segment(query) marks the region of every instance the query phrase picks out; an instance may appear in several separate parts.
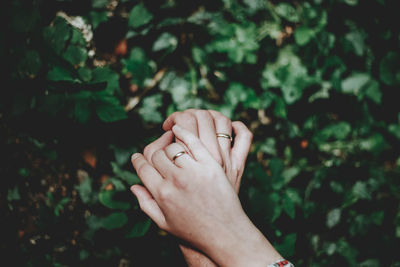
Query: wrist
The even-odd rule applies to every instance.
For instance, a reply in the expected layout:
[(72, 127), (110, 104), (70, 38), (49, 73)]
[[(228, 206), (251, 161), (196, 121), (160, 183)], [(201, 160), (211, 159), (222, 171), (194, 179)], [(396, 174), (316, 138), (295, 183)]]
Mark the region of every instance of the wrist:
[(246, 215), (246, 219), (239, 224), (237, 220), (235, 230), (234, 230), (228, 226), (219, 233), (227, 235), (223, 238), (219, 238), (213, 241), (213, 249), (208, 249), (206, 252), (220, 267), (239, 267), (243, 266), (254, 267), (265, 267), (269, 264), (273, 263), (282, 258), (280, 254), (279, 254), (265, 237), (252, 223)]

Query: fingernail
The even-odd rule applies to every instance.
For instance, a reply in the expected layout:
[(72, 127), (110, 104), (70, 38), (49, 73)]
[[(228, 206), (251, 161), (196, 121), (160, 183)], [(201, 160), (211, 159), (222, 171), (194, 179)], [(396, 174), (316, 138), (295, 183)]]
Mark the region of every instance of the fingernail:
[(139, 153), (135, 153), (131, 156), (131, 160), (134, 160), (139, 157), (140, 154)]
[(179, 130), (177, 131), (181, 130), (181, 127), (178, 125), (174, 125), (173, 128), (173, 130)]

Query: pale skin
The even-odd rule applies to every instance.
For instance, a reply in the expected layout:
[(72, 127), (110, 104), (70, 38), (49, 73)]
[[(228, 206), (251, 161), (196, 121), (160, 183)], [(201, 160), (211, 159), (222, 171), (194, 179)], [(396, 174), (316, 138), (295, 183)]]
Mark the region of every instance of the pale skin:
[[(208, 264), (217, 264), (221, 266), (265, 266), (281, 257), (266, 239), (251, 222), (243, 211), (237, 195), (245, 160), (250, 146), (235, 140), (235, 146), (230, 150), (221, 153), (223, 169), (199, 138), (176, 124), (171, 130), (166, 133), (144, 152), (145, 156), (136, 153), (132, 158), (132, 162), (145, 187), (138, 185), (132, 186), (132, 191), (138, 199), (142, 210), (153, 219), (159, 227), (186, 241), (207, 255), (212, 261), (208, 260), (207, 256), (197, 253), (191, 259), (197, 259), (198, 266), (213, 266)], [(223, 146), (230, 149), (229, 139), (223, 140), (217, 139), (219, 149)], [(186, 148), (189, 152), (172, 161), (173, 155)], [(183, 144), (174, 143), (169, 144), (174, 136)], [(238, 139), (241, 125), (237, 128), (233, 127)], [(248, 141), (251, 136), (246, 133)]]
[[(164, 131), (170, 131), (175, 124), (176, 124), (189, 131), (199, 138), (206, 147), (215, 160), (223, 166), (229, 181), (237, 194), (238, 193), (247, 155), (250, 148), (252, 138), (252, 134), (243, 123), (239, 121), (231, 122), (231, 120), (219, 112), (212, 110), (200, 110), (190, 109), (183, 112), (176, 112), (170, 115), (163, 124)], [(189, 267), (211, 267), (216, 265), (211, 259), (199, 251), (181, 243), (179, 246)], [(147, 146), (144, 151), (144, 157), (151, 163), (151, 157), (154, 152), (165, 147), (173, 142), (174, 135), (168, 133)], [(232, 149), (231, 140), (222, 137), (217, 138), (216, 132), (232, 135), (233, 131), (235, 135), (235, 144)], [(176, 141), (184, 146), (180, 139)]]

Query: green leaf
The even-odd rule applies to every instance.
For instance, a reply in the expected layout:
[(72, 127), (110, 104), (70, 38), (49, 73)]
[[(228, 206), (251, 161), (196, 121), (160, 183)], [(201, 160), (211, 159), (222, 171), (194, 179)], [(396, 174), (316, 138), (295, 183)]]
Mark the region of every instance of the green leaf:
[(92, 200), (92, 180), (88, 177), (86, 177), (80, 184), (75, 187), (79, 193), (81, 199), (83, 203), (87, 204), (91, 202)]
[(340, 221), (341, 217), (341, 209), (337, 208), (334, 209), (328, 212), (326, 220), (326, 224), (328, 228), (332, 228), (337, 225)]
[(94, 11), (90, 11), (89, 14), (90, 20), (93, 27), (95, 29), (102, 23), (107, 21), (108, 20), (107, 11), (99, 11), (101, 12)]
[(141, 237), (145, 235), (149, 229), (151, 225), (151, 221), (148, 217), (146, 220), (136, 222), (132, 229), (125, 235), (126, 238), (130, 238)]
[(243, 84), (236, 82), (232, 82), (227, 90), (226, 90), (224, 98), (226, 103), (234, 108), (240, 103), (245, 107), (248, 108), (255, 108), (255, 109), (259, 107), (259, 100), (255, 93), (251, 88), (247, 88), (243, 86)]
[(79, 76), (82, 81), (87, 82), (91, 80), (92, 78), (92, 71), (87, 67), (81, 67), (83, 68), (79, 68), (78, 71)]
[(354, 74), (342, 81), (342, 90), (344, 93), (358, 95), (362, 88), (369, 82), (371, 78), (369, 74), (365, 73), (357, 73), (355, 74)]
[[(283, 93), (284, 99), (287, 104), (292, 104), (301, 98), (304, 89), (314, 82), (313, 80), (308, 74), (307, 68), (302, 63), (299, 57), (294, 52), (292, 46), (287, 46), (279, 51), (277, 60), (273, 64), (267, 63), (263, 72), (262, 88), (266, 89), (280, 87)], [(277, 103), (277, 105), (281, 105), (281, 103)]]
[(101, 82), (106, 82), (107, 84), (107, 88), (106, 86), (105, 90), (110, 92), (117, 91), (119, 88), (119, 77), (118, 73), (112, 70), (108, 67), (99, 67), (92, 70), (92, 82), (100, 83)]
[(303, 46), (307, 44), (313, 37), (314, 35), (314, 31), (311, 29), (305, 26), (301, 26), (297, 28), (294, 33), (295, 40), (298, 45)]
[(285, 235), (283, 242), (275, 246), (278, 251), (279, 251), (281, 255), (285, 255), (286, 258), (291, 257), (294, 253), (295, 249), (295, 245), (297, 237), (296, 233), (293, 233)]
[(302, 90), (301, 87), (299, 87), (291, 85), (283, 85), (281, 88), (285, 101), (287, 104), (291, 104), (300, 99), (302, 94)]
[(295, 8), (291, 5), (283, 2), (284, 3), (280, 3), (277, 5), (275, 10), (277, 14), (289, 21), (292, 22), (296, 23), (300, 21), (300, 17)]
[(107, 122), (113, 122), (125, 119), (127, 118), (127, 115), (123, 107), (115, 97), (109, 96), (101, 96), (97, 102), (96, 105), (96, 112), (98, 116), (102, 121)]
[(140, 108), (138, 113), (140, 114), (142, 119), (146, 122), (159, 123), (163, 122), (164, 119), (162, 115), (158, 109), (163, 105), (162, 99), (162, 95), (160, 94), (156, 94), (151, 96), (146, 97), (142, 100), (142, 104)]
[(342, 140), (346, 139), (351, 132), (351, 126), (349, 123), (345, 122), (337, 122), (339, 123), (332, 124), (327, 126), (318, 132), (317, 133), (315, 137), (313, 139), (317, 144), (321, 144), (321, 143), (333, 140)]
[(352, 189), (352, 192), (354, 196), (358, 199), (371, 199), (371, 196), (366, 183), (361, 181), (357, 181), (354, 185)]
[(118, 201), (114, 200), (113, 198), (116, 192), (117, 191), (111, 190), (103, 190), (99, 192), (99, 201), (105, 206), (111, 209), (115, 209), (126, 210), (130, 209), (130, 203), (126, 202)]
[(390, 133), (394, 135), (394, 136), (400, 140), (400, 125), (396, 124), (392, 124), (390, 125), (389, 125), (388, 129)]
[(87, 44), (82, 32), (82, 31), (74, 27), (71, 28), (72, 32), (71, 31), (72, 35), (70, 40), (70, 44), (73, 44), (82, 47), (86, 47)]
[(61, 54), (62, 50), (64, 49), (66, 42), (70, 37), (71, 33), (71, 28), (64, 19), (60, 17), (56, 17), (52, 25), (44, 28), (43, 33), (43, 37), (48, 46), (52, 48), (57, 54)]
[(284, 170), (281, 175), (284, 181), (284, 184), (288, 184), (293, 178), (297, 176), (300, 172), (301, 171), (299, 167), (295, 166), (289, 168)]
[(18, 72), (22, 73), (32, 78), (33, 77), (37, 75), (41, 68), (42, 64), (42, 62), (39, 53), (35, 50), (26, 50), (25, 53), (22, 58), (18, 63)]
[(284, 182), (282, 178), (281, 174), (284, 168), (284, 164), (282, 160), (278, 158), (272, 158), (269, 163), (269, 167), (271, 172), (272, 180), (271, 180), (273, 188), (273, 189), (278, 190), (284, 185)]
[(47, 75), (47, 79), (53, 81), (77, 81), (70, 72), (70, 71), (66, 69), (61, 67), (55, 66), (49, 71)]
[(57, 217), (60, 216), (61, 211), (65, 210), (64, 209), (64, 206), (68, 203), (69, 203), (71, 199), (69, 197), (65, 197), (59, 201), (56, 205), (54, 209), (54, 213)]
[(83, 63), (87, 60), (88, 56), (87, 51), (86, 49), (79, 46), (73, 45), (69, 45), (66, 50), (62, 55), (64, 59), (73, 65), (83, 65)]
[(92, 7), (95, 8), (104, 8), (109, 4), (109, 0), (93, 0), (91, 1), (92, 3)]
[(358, 0), (342, 0), (347, 4), (352, 6), (356, 6), (358, 4)]
[(380, 267), (381, 265), (379, 260), (377, 259), (368, 259), (364, 261), (359, 264), (359, 267)]
[(292, 198), (286, 193), (284, 196), (282, 205), (285, 212), (291, 219), (294, 219), (295, 217), (295, 204)]
[(146, 8), (142, 3), (135, 5), (130, 12), (129, 19), (128, 23), (130, 27), (135, 28), (137, 28), (144, 25), (148, 23), (152, 20), (153, 16)]
[(118, 177), (125, 181), (130, 185), (137, 184), (141, 182), (139, 178), (132, 172), (121, 169), (116, 163), (112, 162), (111, 163), (111, 164), (114, 174)]
[(377, 155), (381, 153), (382, 151), (388, 147), (388, 145), (382, 135), (378, 133), (374, 133), (376, 134), (373, 134), (369, 137), (360, 141), (359, 145), (360, 149), (367, 151), (369, 151), (374, 154)]
[(109, 216), (102, 219), (101, 226), (108, 230), (111, 230), (123, 227), (128, 221), (128, 218), (126, 214), (121, 212), (116, 212), (109, 215)]
[(129, 58), (121, 60), (125, 69), (124, 71), (132, 75), (132, 82), (140, 87), (144, 86), (146, 79), (150, 78), (154, 72), (151, 65), (151, 61), (147, 58), (144, 49), (137, 47), (133, 47), (130, 52)]
[(276, 156), (277, 152), (276, 147), (276, 142), (274, 138), (270, 137), (271, 138), (267, 138), (262, 144), (259, 149), (259, 151), (261, 151), (267, 154), (274, 156)]
[(91, 106), (89, 101), (88, 101), (82, 100), (84, 101), (77, 101), (75, 104), (74, 111), (74, 115), (78, 122), (83, 123), (84, 123), (88, 122), (91, 116), (92, 112)]
[(370, 99), (377, 104), (381, 104), (382, 100), (382, 93), (378, 82), (374, 80), (371, 80), (367, 85), (365, 91), (365, 95)]
[(21, 198), (19, 191), (17, 186), (16, 186), (12, 189), (8, 189), (7, 197), (7, 201), (10, 202), (16, 200), (20, 200)]
[(367, 37), (365, 32), (358, 30), (357, 31), (353, 31), (347, 34), (346, 35), (345, 37), (347, 41), (349, 41), (352, 45), (354, 49), (355, 54), (359, 56), (361, 56), (364, 54), (365, 48), (365, 38)]
[(173, 35), (167, 32), (163, 32), (155, 42), (152, 49), (155, 52), (166, 49), (168, 49), (168, 52), (171, 52), (177, 48), (178, 42), (177, 38)]
[(385, 84), (390, 85), (400, 85), (400, 57), (399, 53), (398, 53), (391, 51), (386, 54), (386, 56), (381, 60), (380, 65), (380, 78)]

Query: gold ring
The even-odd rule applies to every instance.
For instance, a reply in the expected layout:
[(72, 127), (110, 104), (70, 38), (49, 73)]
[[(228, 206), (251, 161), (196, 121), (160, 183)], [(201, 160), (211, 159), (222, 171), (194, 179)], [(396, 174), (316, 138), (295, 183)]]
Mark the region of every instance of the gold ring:
[(223, 133), (217, 133), (216, 135), (217, 137), (221, 137), (229, 139), (231, 142), (233, 140), (231, 135)]
[(185, 151), (181, 151), (176, 154), (175, 155), (172, 160), (173, 161), (177, 160), (175, 159), (181, 156), (186, 153)]

